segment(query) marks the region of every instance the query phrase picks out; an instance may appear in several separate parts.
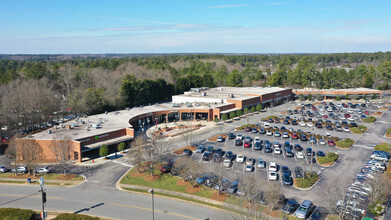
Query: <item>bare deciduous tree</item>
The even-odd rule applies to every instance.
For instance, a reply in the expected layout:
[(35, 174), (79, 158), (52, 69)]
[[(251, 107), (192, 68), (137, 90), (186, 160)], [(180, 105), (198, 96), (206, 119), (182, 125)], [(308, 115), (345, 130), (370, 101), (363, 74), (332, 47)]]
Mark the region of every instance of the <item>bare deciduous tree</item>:
[(60, 137), (57, 139), (52, 141), (50, 146), (49, 147), (56, 158), (56, 160), (61, 166), (63, 170), (63, 174), (66, 175), (66, 172), (68, 165), (71, 160), (74, 149), (73, 144), (69, 137), (65, 137), (61, 138)]
[(340, 212), (337, 207), (337, 202), (342, 200), (343, 201), (345, 197), (346, 193), (346, 185), (344, 181), (340, 178), (336, 178), (331, 180), (326, 184), (324, 186), (321, 192), (320, 193), (323, 200), (323, 204), (329, 211), (331, 213), (339, 214)]
[(128, 157), (131, 163), (135, 165), (138, 172), (141, 172), (141, 169), (140, 169), (145, 161), (145, 159), (143, 155), (143, 146), (145, 146), (145, 141), (143, 137), (139, 136), (135, 138), (135, 140), (131, 143), (131, 147), (129, 151), (128, 152)]
[(188, 157), (183, 157), (178, 159), (177, 159), (175, 163), (175, 166), (179, 171), (180, 169), (179, 173), (182, 178), (184, 178), (185, 181), (189, 181), (193, 187), (195, 186), (196, 182), (196, 180), (201, 173), (203, 169), (201, 164)]
[[(20, 155), (21, 159), (22, 160), (24, 164), (26, 164), (29, 174), (37, 169), (37, 165), (39, 161), (42, 157), (42, 149), (34, 140), (22, 139), (18, 139), (16, 142), (16, 147), (17, 155)], [(34, 175), (35, 175), (35, 172), (34, 171)]]
[(383, 174), (376, 174), (373, 179), (369, 179), (369, 184), (368, 184), (371, 189), (370, 197), (370, 202), (374, 203), (375, 202), (386, 202), (388, 197), (391, 190), (391, 181), (387, 175)]
[(277, 208), (279, 205), (282, 192), (281, 186), (279, 182), (271, 182), (269, 180), (263, 188), (264, 190), (264, 197), (268, 205), (269, 209), (270, 212)]
[(216, 163), (218, 164), (214, 164), (212, 168), (212, 172), (216, 175), (216, 184), (218, 187), (218, 193), (220, 194), (222, 193), (225, 186), (225, 181), (228, 176), (229, 172), (229, 170), (228, 170), (222, 166), (220, 165), (222, 164)]

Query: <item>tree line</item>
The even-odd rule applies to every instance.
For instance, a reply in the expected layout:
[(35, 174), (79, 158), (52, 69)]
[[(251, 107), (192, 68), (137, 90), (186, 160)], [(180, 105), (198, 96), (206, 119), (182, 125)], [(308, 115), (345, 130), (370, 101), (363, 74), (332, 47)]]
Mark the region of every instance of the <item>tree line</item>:
[(115, 56), (117, 55), (93, 56), (74, 55), (69, 58), (60, 55), (18, 56), (12, 56), (1, 55), (0, 60), (0, 125), (26, 130), (34, 124), (39, 124), (64, 114), (92, 114), (168, 100), (174, 94), (180, 94), (194, 87), (237, 86), (286, 86), (295, 88), (314, 87), (322, 89), (335, 88), (365, 87), (370, 88), (389, 89), (391, 77), (391, 52), (379, 53), (312, 54), (238, 55), (208, 54)]

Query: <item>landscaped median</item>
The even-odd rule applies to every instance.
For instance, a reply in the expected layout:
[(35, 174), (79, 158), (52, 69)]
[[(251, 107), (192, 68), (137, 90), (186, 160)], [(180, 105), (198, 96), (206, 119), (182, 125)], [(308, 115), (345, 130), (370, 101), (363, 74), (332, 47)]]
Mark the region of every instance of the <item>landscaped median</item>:
[(385, 137), (390, 138), (391, 138), (391, 128), (390, 128), (388, 129), (387, 130), (385, 136)]
[(351, 147), (354, 143), (355, 141), (349, 138), (345, 138), (345, 139), (337, 141), (336, 143), (336, 147), (342, 149), (347, 149), (351, 148)]
[(372, 116), (370, 116), (366, 118), (362, 118), (362, 121), (366, 123), (374, 123), (376, 120), (376, 118)]
[(339, 157), (338, 154), (332, 152), (328, 152), (330, 153), (327, 153), (325, 157), (317, 157), (317, 161), (319, 165), (328, 167), (332, 165), (337, 161)]
[(309, 189), (319, 180), (319, 176), (316, 173), (312, 172), (306, 172), (304, 176), (304, 178), (294, 178), (294, 182), (293, 186), (296, 188), (300, 189), (304, 189), (304, 190)]
[(207, 141), (212, 142), (217, 142), (217, 138), (220, 136), (224, 138), (224, 140), (228, 138), (228, 135), (224, 134), (220, 134), (222, 135), (217, 135), (213, 137), (207, 139)]
[(374, 150), (378, 151), (382, 151), (386, 152), (391, 153), (391, 144), (387, 143), (382, 143), (377, 145), (376, 145)]
[(79, 175), (69, 174), (65, 175), (61, 174), (52, 174), (36, 175), (36, 176), (29, 174), (19, 174), (15, 175), (14, 173), (1, 173), (0, 176), (0, 183), (8, 183), (25, 184), (27, 183), (27, 179), (30, 178), (31, 180), (31, 184), (39, 184), (39, 178), (44, 176), (45, 184), (49, 185), (53, 185), (70, 186), (79, 184), (83, 182), (84, 181), (84, 177)]
[(254, 124), (246, 124), (241, 126), (236, 128), (235, 130), (242, 131), (247, 127), (250, 127), (251, 129), (256, 128), (258, 128), (258, 126)]
[(367, 131), (367, 127), (363, 125), (359, 125), (358, 127), (354, 127), (350, 128), (351, 132), (355, 134), (362, 134), (366, 132)]

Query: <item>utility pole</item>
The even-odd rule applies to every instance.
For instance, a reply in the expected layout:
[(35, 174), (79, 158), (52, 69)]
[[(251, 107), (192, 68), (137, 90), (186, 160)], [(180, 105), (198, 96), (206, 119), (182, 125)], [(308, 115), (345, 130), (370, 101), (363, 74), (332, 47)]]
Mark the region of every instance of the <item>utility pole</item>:
[(42, 209), (41, 218), (44, 220), (46, 219), (47, 214), (46, 214), (44, 209), (46, 204), (46, 192), (44, 190), (44, 177), (41, 177), (39, 180), (40, 185), (41, 189), (40, 191), (42, 195)]
[(154, 220), (154, 189), (152, 188), (148, 191), (151, 193), (152, 197), (152, 218), (153, 216), (152, 220)]

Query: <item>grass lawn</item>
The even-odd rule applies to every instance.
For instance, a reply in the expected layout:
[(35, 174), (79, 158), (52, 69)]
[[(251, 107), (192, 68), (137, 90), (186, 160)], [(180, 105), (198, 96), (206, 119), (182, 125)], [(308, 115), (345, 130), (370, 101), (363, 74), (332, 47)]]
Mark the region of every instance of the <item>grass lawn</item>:
[(327, 153), (326, 157), (318, 157), (317, 160), (318, 163), (324, 165), (331, 165), (336, 161), (338, 160), (339, 156), (336, 154), (332, 152), (328, 153)]
[(305, 178), (294, 178), (294, 185), (299, 188), (308, 188), (312, 186), (319, 178), (319, 176), (315, 173), (305, 173)]
[(362, 118), (362, 121), (366, 123), (374, 123), (376, 120), (376, 118), (372, 116), (370, 116), (366, 118)]
[(337, 147), (342, 148), (349, 148), (354, 144), (354, 140), (353, 140), (349, 138), (345, 138), (347, 139), (340, 140), (336, 142)]
[(2, 177), (3, 178), (14, 178), (15, 180), (20, 179), (25, 179), (30, 178), (33, 180), (37, 180), (41, 177), (44, 177), (45, 180), (58, 180), (77, 181), (82, 181), (85, 179), (81, 176), (72, 174), (69, 174), (65, 176), (62, 174), (47, 174), (39, 175), (37, 174), (34, 178), (34, 175), (24, 174), (20, 174), (16, 175), (13, 173), (1, 173), (0, 176), (0, 181)]
[(387, 137), (391, 137), (391, 128), (387, 129), (386, 135)]
[(358, 134), (362, 134), (366, 132), (367, 128), (367, 127), (363, 125), (359, 125), (358, 127), (353, 127), (350, 129), (352, 133)]
[[(136, 172), (136, 169), (131, 169), (127, 174), (121, 181), (121, 184), (126, 184), (142, 186), (172, 191), (184, 193), (187, 193), (185, 189), (188, 185), (177, 185), (177, 182), (182, 179), (178, 177), (166, 174), (161, 175), (159, 179), (152, 181), (145, 180), (146, 175), (147, 176), (151, 174), (147, 174), (144, 176), (141, 176), (135, 177), (131, 175)], [(203, 188), (201, 189), (203, 190), (190, 194), (206, 198), (211, 198), (212, 194), (216, 191), (205, 186), (199, 186)]]
[(390, 153), (391, 153), (391, 144), (387, 143), (382, 143), (377, 145), (376, 145), (374, 150), (379, 151), (384, 151)]

